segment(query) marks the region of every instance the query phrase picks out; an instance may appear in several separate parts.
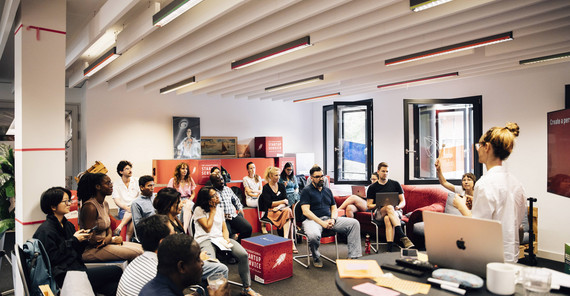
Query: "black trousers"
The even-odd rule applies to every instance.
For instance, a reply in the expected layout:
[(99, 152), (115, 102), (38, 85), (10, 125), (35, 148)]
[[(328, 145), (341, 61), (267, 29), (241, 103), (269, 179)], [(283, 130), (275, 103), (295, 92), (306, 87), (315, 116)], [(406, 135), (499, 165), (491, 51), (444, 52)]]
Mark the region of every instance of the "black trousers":
[(237, 241), (241, 243), (241, 239), (247, 238), (251, 236), (252, 231), (252, 227), (250, 223), (245, 219), (241, 213), (237, 216), (230, 220), (226, 219), (226, 223), (230, 236), (236, 233), (239, 233)]
[(104, 267), (88, 268), (86, 272), (87, 274), (93, 290), (96, 294), (111, 295), (116, 295), (116, 293), (120, 278), (121, 278), (123, 271), (120, 267), (116, 266), (102, 266)]

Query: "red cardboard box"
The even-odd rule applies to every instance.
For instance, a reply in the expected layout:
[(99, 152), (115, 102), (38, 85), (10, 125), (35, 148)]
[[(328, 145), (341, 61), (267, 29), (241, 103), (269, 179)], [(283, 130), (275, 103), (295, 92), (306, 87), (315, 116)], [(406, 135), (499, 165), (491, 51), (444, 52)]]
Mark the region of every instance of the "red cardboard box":
[(283, 141), (282, 137), (255, 137), (255, 157), (279, 157), (283, 156)]
[(297, 176), (296, 162), (296, 158), (294, 157), (277, 157), (279, 158), (275, 158), (275, 165), (282, 171), (284, 166), (287, 162), (291, 162), (293, 166), (295, 176), (296, 174)]
[(263, 235), (244, 239), (240, 242), (248, 254), (250, 271), (252, 279), (260, 283), (267, 284), (291, 277), (293, 273), (292, 258), (292, 240), (278, 236), (267, 234)]

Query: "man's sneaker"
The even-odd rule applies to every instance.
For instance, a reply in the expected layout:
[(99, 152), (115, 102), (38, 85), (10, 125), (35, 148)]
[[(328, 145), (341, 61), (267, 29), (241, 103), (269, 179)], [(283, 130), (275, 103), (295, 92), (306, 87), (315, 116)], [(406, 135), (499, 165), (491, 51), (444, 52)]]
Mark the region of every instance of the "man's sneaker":
[(314, 257), (313, 262), (314, 267), (318, 268), (322, 268), (323, 266), (323, 262), (319, 259), (321, 258), (315, 258)]
[(405, 249), (408, 249), (414, 247), (414, 245), (408, 237), (402, 237), (400, 240)]

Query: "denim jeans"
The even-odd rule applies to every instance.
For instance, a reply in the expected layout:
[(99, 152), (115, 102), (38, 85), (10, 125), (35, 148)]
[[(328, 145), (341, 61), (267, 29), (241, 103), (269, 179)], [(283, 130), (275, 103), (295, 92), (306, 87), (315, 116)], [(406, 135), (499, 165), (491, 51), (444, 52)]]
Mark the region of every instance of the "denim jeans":
[[(334, 231), (338, 233), (343, 233), (347, 235), (348, 255), (349, 258), (356, 258), (362, 256), (362, 252), (360, 232), (360, 224), (356, 219), (343, 217), (339, 217), (332, 229)], [(314, 259), (320, 258), (320, 254), (318, 250), (323, 229), (323, 227), (314, 221), (307, 218), (302, 224), (304, 232), (307, 235), (309, 247), (312, 253)], [(324, 216), (319, 218), (324, 221), (325, 221), (331, 218)]]

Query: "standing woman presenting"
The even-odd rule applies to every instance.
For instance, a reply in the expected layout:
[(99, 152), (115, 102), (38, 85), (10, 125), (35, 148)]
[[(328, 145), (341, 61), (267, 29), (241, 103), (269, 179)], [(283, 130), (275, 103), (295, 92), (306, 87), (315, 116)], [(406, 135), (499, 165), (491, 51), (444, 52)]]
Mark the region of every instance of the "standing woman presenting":
[(503, 161), (507, 159), (513, 150), (515, 137), (519, 136), (519, 126), (515, 123), (507, 123), (505, 127), (494, 127), (487, 131), (475, 145), (479, 156), (479, 162), (485, 164), (487, 171), (478, 181), (474, 190), (473, 207), (471, 211), (466, 207), (466, 200), (463, 196), (455, 195), (454, 204), (464, 216), (469, 216), (500, 221), (502, 225), (505, 262), (516, 262), (519, 254), (519, 230), (526, 208), (526, 195), (521, 183), (502, 166)]

